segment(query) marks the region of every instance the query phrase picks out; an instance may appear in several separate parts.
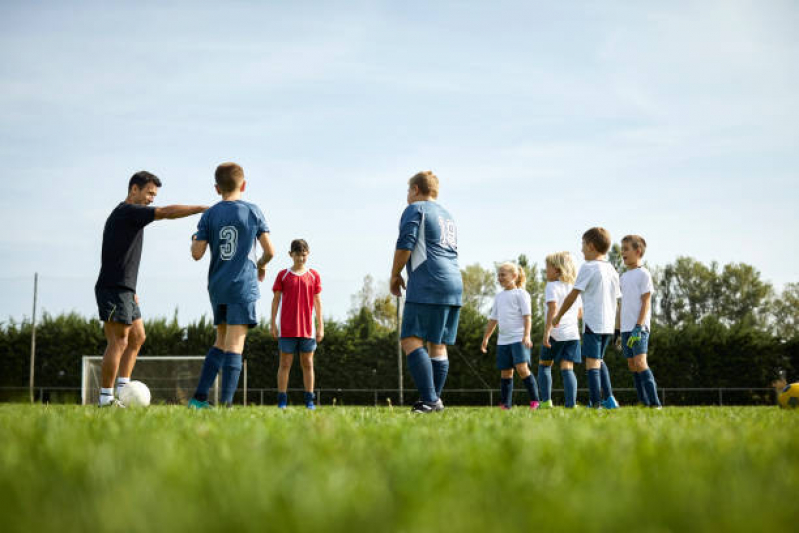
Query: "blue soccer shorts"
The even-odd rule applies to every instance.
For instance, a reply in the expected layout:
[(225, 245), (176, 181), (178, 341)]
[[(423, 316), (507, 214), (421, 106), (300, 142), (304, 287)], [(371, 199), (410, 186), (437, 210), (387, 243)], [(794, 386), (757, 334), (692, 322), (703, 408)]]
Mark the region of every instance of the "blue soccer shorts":
[(217, 326), (222, 324), (233, 325), (246, 325), (250, 328), (257, 326), (256, 305), (256, 301), (231, 304), (221, 304), (213, 305), (214, 325)]
[(556, 341), (550, 337), (550, 349), (543, 345), (541, 346), (540, 361), (553, 361), (558, 364), (562, 360), (578, 363), (582, 362), (580, 340)]
[(502, 370), (506, 370), (514, 368), (518, 364), (530, 362), (530, 349), (524, 346), (522, 342), (511, 343), (513, 344), (498, 345), (496, 358), (497, 362), (497, 369)]
[(417, 337), (434, 344), (454, 345), (456, 341), (460, 310), (458, 306), (406, 302), (404, 308), (401, 329), (401, 338)]
[(611, 334), (596, 334), (586, 327), (582, 342), (582, 354), (586, 359), (590, 358), (603, 360), (606, 349), (611, 342), (613, 335)]
[(295, 337), (280, 337), (278, 340), (279, 352), (288, 354), (303, 353), (310, 353), (315, 351), (317, 347), (317, 343), (315, 339), (311, 338)]
[(622, 353), (628, 359), (639, 355), (646, 354), (648, 349), (649, 332), (645, 330), (642, 330), (641, 335), (641, 339), (631, 348), (627, 347), (627, 342), (630, 336), (631, 332), (622, 332), (621, 337)]

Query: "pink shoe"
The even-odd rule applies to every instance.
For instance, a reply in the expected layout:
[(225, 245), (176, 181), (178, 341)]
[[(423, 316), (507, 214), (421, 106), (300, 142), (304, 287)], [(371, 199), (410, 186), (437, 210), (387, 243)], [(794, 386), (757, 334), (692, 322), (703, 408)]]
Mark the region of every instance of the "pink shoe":
[(530, 404), (530, 409), (533, 410), (537, 410), (539, 407), (540, 403), (537, 401), (531, 401)]

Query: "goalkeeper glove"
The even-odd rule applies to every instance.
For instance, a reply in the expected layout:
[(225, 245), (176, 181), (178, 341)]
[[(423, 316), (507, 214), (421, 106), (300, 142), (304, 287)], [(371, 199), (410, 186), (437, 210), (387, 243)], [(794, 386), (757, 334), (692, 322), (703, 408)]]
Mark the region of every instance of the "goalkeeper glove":
[(627, 348), (633, 348), (641, 340), (642, 336), (642, 327), (637, 324), (631, 332), (629, 337), (627, 341)]

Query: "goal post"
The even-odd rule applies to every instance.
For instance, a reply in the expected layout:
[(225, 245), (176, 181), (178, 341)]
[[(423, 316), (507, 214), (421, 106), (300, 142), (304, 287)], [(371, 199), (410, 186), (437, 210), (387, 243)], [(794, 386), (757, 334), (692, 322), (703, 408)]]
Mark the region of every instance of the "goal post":
[[(205, 356), (138, 356), (131, 379), (141, 381), (147, 385), (152, 394), (152, 403), (177, 404), (186, 404), (195, 391), (202, 369)], [(94, 355), (83, 355), (81, 366), (81, 399), (83, 405), (98, 403), (101, 378), (102, 356)], [(210, 399), (218, 404), (220, 380), (218, 376), (211, 390)], [(246, 391), (246, 375), (244, 386)]]

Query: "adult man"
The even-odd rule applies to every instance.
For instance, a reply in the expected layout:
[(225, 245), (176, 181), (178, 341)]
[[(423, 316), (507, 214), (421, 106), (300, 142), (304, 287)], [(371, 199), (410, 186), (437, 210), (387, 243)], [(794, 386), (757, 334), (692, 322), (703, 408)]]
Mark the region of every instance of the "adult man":
[(141, 171), (130, 177), (127, 197), (110, 214), (105, 225), (103, 235), (101, 270), (95, 286), (95, 292), (100, 318), (103, 322), (107, 346), (103, 358), (99, 406), (123, 406), (114, 396), (114, 380), (118, 373), (117, 387), (122, 388), (129, 382), (138, 352), (146, 338), (136, 292), (138, 272), (141, 256), (144, 227), (154, 220), (183, 218), (206, 211), (206, 206), (173, 205), (165, 207), (148, 207), (153, 201), (161, 184), (159, 178), (147, 171)]
[(410, 180), (407, 198), (408, 206), (402, 214), (391, 275), (390, 288), (393, 295), (400, 296), (406, 284), (400, 272), (407, 264), (408, 284), (400, 337), (402, 348), (407, 357), (408, 367), (420, 394), (420, 400), (413, 405), (412, 413), (428, 413), (444, 409), (440, 397), (447, 376), (449, 364), (446, 346), (454, 344), (456, 338), (462, 294), (462, 279), (457, 259), (457, 232), (455, 224), (449, 212), (435, 201), (438, 195), (439, 180), (431, 170), (415, 174)]

